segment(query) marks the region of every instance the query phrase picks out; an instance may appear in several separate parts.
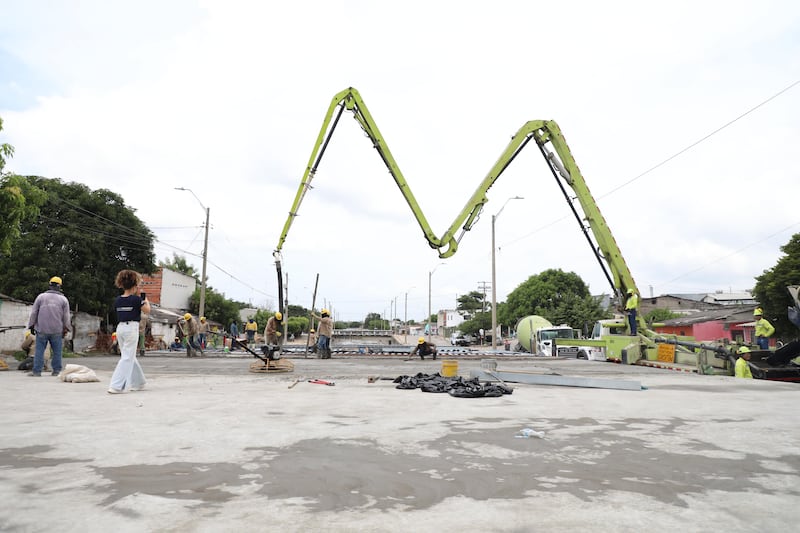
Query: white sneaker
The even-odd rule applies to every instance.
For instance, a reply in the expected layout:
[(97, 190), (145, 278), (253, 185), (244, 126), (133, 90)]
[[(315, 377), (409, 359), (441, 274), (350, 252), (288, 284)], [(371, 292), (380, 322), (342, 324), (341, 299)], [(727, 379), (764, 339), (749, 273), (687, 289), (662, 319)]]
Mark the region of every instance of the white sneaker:
[(106, 391), (110, 394), (121, 394), (125, 391), (112, 388), (110, 388)]
[(146, 386), (147, 385), (142, 385), (138, 387), (133, 387), (129, 389), (132, 391), (141, 391), (145, 390)]

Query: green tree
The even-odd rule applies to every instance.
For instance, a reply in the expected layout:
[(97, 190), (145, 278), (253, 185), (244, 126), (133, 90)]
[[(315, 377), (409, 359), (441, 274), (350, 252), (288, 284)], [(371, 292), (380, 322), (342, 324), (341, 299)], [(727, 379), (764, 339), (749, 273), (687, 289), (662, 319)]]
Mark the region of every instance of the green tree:
[(472, 291), (469, 293), (458, 297), (457, 301), (458, 303), (457, 310), (462, 312), (467, 316), (472, 316), (478, 311), (483, 309), (485, 299), (484, 294), (478, 291)]
[(681, 316), (668, 309), (664, 308), (654, 308), (649, 312), (644, 315), (645, 321), (649, 324), (660, 322)]
[[(14, 154), (14, 147), (8, 143), (0, 144), (0, 174), (3, 174), (7, 159), (11, 159)], [(0, 117), (0, 133), (3, 129), (3, 121)]]
[(11, 252), (12, 243), (21, 236), (21, 223), (33, 221), (38, 217), (40, 208), (46, 200), (46, 195), (43, 191), (32, 185), (24, 178), (14, 175), (0, 175), (0, 256), (7, 255)]
[(368, 329), (384, 329), (386, 322), (379, 313), (368, 313), (363, 323), (363, 328)]
[[(36, 218), (39, 213), (39, 208), (44, 202), (46, 197), (43, 191), (32, 185), (22, 177), (4, 172), (7, 159), (13, 157), (14, 147), (7, 143), (2, 143), (0, 147), (0, 256), (10, 254), (12, 242), (19, 237), (22, 223)], [(0, 131), (3, 131), (3, 121), (0, 117)]]
[(262, 334), (266, 327), (267, 321), (274, 315), (275, 311), (270, 309), (259, 309), (256, 313), (254, 317), (255, 322), (258, 324), (258, 332)]
[[(221, 323), (224, 329), (233, 321), (239, 321), (239, 310), (247, 306), (246, 304), (227, 299), (224, 295), (217, 292), (210, 286), (206, 286), (206, 296), (204, 313), (209, 320)], [(199, 310), (200, 288), (197, 288), (192, 295), (190, 302), (190, 308), (191, 312), (197, 314)]]
[(784, 254), (771, 269), (765, 270), (761, 275), (756, 277), (756, 283), (754, 289), (754, 295), (764, 311), (764, 317), (772, 323), (776, 330), (775, 336), (784, 340), (789, 340), (798, 337), (798, 329), (788, 320), (787, 308), (795, 305), (786, 288), (786, 287), (800, 284), (800, 233), (793, 235), (787, 244), (783, 245), (780, 249)]
[(483, 329), (485, 333), (491, 335), (492, 325), (491, 312), (478, 312), (471, 319), (466, 321), (459, 325), (458, 330), (467, 335), (472, 335), (477, 338), (479, 334), (479, 330)]
[(173, 252), (173, 259), (159, 262), (159, 266), (164, 267), (176, 272), (191, 276), (200, 281), (200, 273), (198, 273), (192, 265), (188, 264), (186, 257)]
[(113, 284), (118, 270), (129, 268), (144, 273), (151, 273), (156, 269), (153, 249), (154, 235), (117, 194), (105, 189), (93, 191), (84, 185), (75, 183), (64, 183), (57, 179), (27, 176), (22, 179), (47, 194), (38, 218), (21, 222), (21, 236), (13, 242), (9, 256), (0, 261), (0, 291), (21, 300), (31, 301), (46, 288), (50, 277), (57, 275), (62, 278), (64, 291), (73, 309), (103, 316), (109, 312), (119, 291)]
[(289, 316), (287, 323), (288, 333), (298, 336), (304, 332), (307, 332), (309, 328), (309, 320), (307, 316)]
[(515, 325), (520, 318), (529, 315), (540, 315), (555, 324), (567, 324), (576, 328), (590, 329), (596, 321), (607, 316), (597, 300), (591, 296), (587, 285), (578, 275), (572, 272), (566, 273), (559, 269), (551, 269), (530, 277), (510, 293), (504, 305), (498, 306), (498, 322), (511, 326)]

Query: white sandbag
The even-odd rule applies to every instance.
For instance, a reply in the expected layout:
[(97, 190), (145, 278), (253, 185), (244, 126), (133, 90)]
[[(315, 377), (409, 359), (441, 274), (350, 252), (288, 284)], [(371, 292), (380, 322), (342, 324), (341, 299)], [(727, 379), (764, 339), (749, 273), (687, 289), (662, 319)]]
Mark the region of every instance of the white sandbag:
[(65, 382), (81, 383), (92, 382), (98, 382), (99, 380), (93, 370), (83, 365), (71, 364), (67, 364), (60, 374), (60, 379)]

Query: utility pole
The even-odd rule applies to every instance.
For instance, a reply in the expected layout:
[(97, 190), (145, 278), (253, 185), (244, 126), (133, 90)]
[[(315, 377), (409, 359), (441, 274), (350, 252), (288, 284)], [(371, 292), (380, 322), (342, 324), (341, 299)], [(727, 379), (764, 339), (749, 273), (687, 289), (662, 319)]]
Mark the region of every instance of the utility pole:
[(497, 338), (497, 314), (496, 309), (497, 305), (496, 298), (496, 268), (495, 253), (496, 249), (495, 238), (495, 224), (497, 219), (508, 202), (515, 199), (523, 199), (522, 197), (517, 196), (508, 198), (498, 212), (494, 215), (492, 215), (491, 226), (491, 232), (492, 252), (491, 256), (492, 262), (492, 280), (491, 284), (492, 292), (492, 349), (497, 350), (496, 336)]
[(176, 187), (175, 190), (188, 191), (195, 197), (205, 212), (206, 216), (205, 225), (204, 245), (202, 259), (202, 271), (200, 295), (198, 315), (200, 316), (204, 316), (206, 289), (206, 280), (207, 258), (209, 228), (210, 212), (210, 208), (205, 207), (201, 201), (191, 189), (182, 187)]

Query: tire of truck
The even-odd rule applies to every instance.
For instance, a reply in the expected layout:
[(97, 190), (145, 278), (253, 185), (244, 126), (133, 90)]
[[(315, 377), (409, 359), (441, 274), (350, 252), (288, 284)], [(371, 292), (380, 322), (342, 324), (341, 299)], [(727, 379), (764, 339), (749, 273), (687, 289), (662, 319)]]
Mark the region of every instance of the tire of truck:
[(588, 354), (583, 350), (579, 350), (576, 357), (578, 359), (584, 359), (588, 360)]

